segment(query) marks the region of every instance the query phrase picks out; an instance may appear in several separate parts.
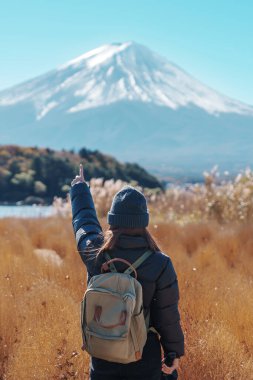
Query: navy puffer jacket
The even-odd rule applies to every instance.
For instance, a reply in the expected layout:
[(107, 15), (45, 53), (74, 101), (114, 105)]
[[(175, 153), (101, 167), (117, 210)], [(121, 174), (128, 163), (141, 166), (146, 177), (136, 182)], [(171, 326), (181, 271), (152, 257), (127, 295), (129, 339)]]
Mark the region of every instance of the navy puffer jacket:
[[(141, 284), (143, 289), (143, 302), (144, 310), (150, 310), (150, 325), (156, 329), (161, 338), (161, 343), (165, 353), (172, 352), (176, 352), (178, 358), (184, 354), (184, 336), (180, 324), (180, 317), (178, 309), (179, 291), (177, 277), (171, 259), (166, 255), (160, 252), (154, 252), (137, 270), (138, 276), (138, 280)], [(93, 201), (89, 187), (86, 183), (77, 183), (71, 188), (70, 193), (72, 207), (73, 225), (76, 238), (77, 247), (82, 260), (87, 267), (88, 281), (94, 275), (101, 273), (101, 265), (105, 261), (102, 253), (97, 259), (95, 249), (99, 248), (103, 242), (103, 236), (101, 227), (97, 217)], [(110, 257), (119, 257), (127, 260), (132, 263), (146, 251), (148, 247), (146, 240), (141, 236), (137, 236), (121, 235), (116, 247), (110, 253)], [(116, 263), (115, 265), (118, 271), (124, 271), (126, 268), (123, 263)]]

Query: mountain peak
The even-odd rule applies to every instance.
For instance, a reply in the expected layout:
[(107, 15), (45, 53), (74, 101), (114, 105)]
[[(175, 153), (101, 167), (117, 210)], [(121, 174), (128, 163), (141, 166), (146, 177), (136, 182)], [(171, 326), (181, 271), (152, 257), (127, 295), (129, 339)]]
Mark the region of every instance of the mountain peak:
[(86, 60), (89, 67), (93, 67), (104, 62), (108, 59), (112, 58), (115, 54), (117, 54), (131, 46), (136, 45), (136, 43), (129, 41), (130, 42), (121, 43), (117, 42), (110, 44), (106, 44), (85, 53), (77, 57), (63, 65), (58, 68), (61, 69), (71, 66), (81, 64)]
[[(174, 64), (142, 45), (133, 41), (122, 42), (103, 45), (84, 54), (68, 62), (58, 70), (63, 70), (67, 69), (75, 72), (73, 78), (79, 88), (75, 94), (80, 97), (84, 94), (84, 99), (69, 109), (68, 112), (78, 112), (85, 109), (111, 104), (123, 100), (150, 103), (171, 108), (175, 110), (181, 107), (187, 107), (192, 106), (200, 108), (209, 113), (214, 114), (224, 113), (253, 114), (253, 108), (244, 104), (229, 98), (204, 85)], [(87, 77), (86, 84), (82, 87), (82, 80)]]
[(52, 71), (42, 76), (0, 93), (0, 105), (10, 105), (26, 101), (30, 102), (35, 106), (37, 121), (43, 118), (49, 113), (57, 108), (66, 113), (74, 113), (97, 107), (105, 106), (122, 101), (148, 103), (169, 108), (175, 110), (185, 107), (196, 107), (210, 114), (232, 113), (239, 114), (253, 115), (253, 107), (249, 106), (220, 94), (206, 86), (169, 61), (155, 53), (146, 47), (133, 41), (117, 42), (103, 45), (81, 55)]
[(45, 74), (0, 93), (0, 143), (24, 144), (63, 148), (79, 148), (84, 145), (92, 149), (99, 149), (112, 154), (123, 160), (140, 162), (148, 167), (158, 168), (166, 174), (186, 170), (196, 173), (216, 164), (224, 165), (232, 161), (236, 166), (252, 162), (252, 138), (253, 107), (229, 98), (206, 86), (176, 65), (144, 46), (129, 40), (128, 42), (107, 44), (90, 51)]

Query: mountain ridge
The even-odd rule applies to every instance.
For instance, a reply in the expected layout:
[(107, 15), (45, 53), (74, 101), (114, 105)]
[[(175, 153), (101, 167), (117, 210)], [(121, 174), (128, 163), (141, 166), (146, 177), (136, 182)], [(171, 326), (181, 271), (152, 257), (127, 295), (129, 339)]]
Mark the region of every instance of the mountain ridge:
[(76, 58), (41, 76), (6, 90), (0, 93), (0, 141), (7, 144), (11, 143), (29, 145), (49, 146), (56, 149), (67, 148), (80, 148), (84, 145), (91, 149), (97, 149), (113, 155), (123, 161), (138, 161), (148, 169), (152, 166), (162, 167), (165, 174), (190, 169), (197, 174), (215, 164), (222, 165), (228, 170), (253, 163), (252, 151), (253, 127), (253, 107), (224, 96), (204, 85), (178, 66), (142, 45), (132, 42), (103, 45)]
[[(213, 114), (228, 112), (253, 115), (253, 107), (225, 96), (198, 81), (181, 68), (145, 47), (134, 42), (103, 45), (75, 58), (47, 73), (6, 90), (0, 93), (0, 105), (12, 105), (28, 100), (34, 103), (35, 107), (38, 111), (37, 118), (39, 120), (52, 110), (63, 104), (66, 99), (64, 95), (65, 89), (72, 90), (76, 103), (70, 107), (65, 107), (66, 112), (76, 112), (95, 107), (111, 104), (120, 100), (139, 101), (165, 106), (174, 109), (189, 105), (195, 105)], [(10, 93), (9, 97), (4, 97), (5, 92)]]

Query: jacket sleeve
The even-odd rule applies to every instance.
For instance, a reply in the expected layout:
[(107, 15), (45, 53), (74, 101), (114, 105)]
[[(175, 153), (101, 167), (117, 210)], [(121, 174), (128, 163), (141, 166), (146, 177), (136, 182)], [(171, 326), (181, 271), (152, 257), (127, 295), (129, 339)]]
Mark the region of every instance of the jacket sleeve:
[(92, 196), (88, 184), (80, 182), (72, 186), (70, 190), (70, 195), (72, 210), (72, 223), (75, 235), (77, 247), (82, 260), (86, 266), (89, 274), (93, 275), (96, 256), (95, 250), (101, 246), (103, 240), (102, 235), (102, 229), (98, 220)]
[(165, 356), (170, 352), (175, 352), (178, 358), (184, 354), (184, 337), (180, 322), (180, 316), (178, 308), (179, 292), (177, 276), (170, 258), (166, 256), (166, 264), (156, 283), (156, 289), (153, 301), (153, 307), (151, 307), (151, 316), (153, 325), (161, 337), (161, 342)]

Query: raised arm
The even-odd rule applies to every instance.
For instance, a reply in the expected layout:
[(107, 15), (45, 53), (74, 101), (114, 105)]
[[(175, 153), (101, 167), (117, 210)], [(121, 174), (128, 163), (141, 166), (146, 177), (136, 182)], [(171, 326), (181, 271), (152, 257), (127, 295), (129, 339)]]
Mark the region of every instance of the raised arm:
[(72, 210), (72, 223), (76, 239), (77, 247), (82, 260), (86, 266), (89, 274), (93, 274), (95, 258), (94, 250), (100, 246), (102, 242), (102, 229), (98, 220), (93, 200), (89, 187), (84, 178), (82, 165), (80, 165), (80, 175), (73, 180), (71, 184), (70, 195)]
[(155, 328), (158, 332), (161, 338), (161, 343), (164, 350), (165, 357), (170, 352), (175, 352), (177, 357), (178, 358), (184, 354), (184, 337), (180, 323), (180, 316), (178, 308), (179, 292), (177, 276), (170, 258), (166, 256), (166, 262), (164, 268), (157, 281), (156, 290), (151, 311), (152, 322)]

